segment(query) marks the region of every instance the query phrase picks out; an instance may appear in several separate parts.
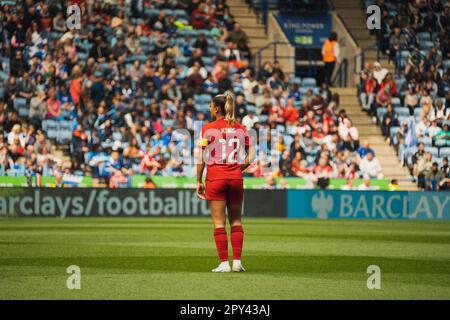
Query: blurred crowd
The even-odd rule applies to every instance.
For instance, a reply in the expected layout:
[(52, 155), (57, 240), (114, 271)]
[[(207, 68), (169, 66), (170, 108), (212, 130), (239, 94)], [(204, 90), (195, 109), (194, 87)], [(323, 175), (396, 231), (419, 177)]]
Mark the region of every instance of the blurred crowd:
[[(48, 176), (77, 175), (97, 178), (114, 187), (130, 184), (130, 177), (135, 174), (190, 177), (195, 175), (195, 165), (170, 158), (172, 150), (186, 140), (175, 130), (181, 128), (193, 132), (196, 121), (210, 121), (209, 108), (211, 96), (229, 90), (234, 92), (237, 120), (249, 129), (254, 128), (265, 135), (270, 147), (270, 129), (277, 129), (281, 134), (277, 146), (279, 166), (271, 167), (268, 157), (259, 157), (246, 172), (246, 176), (274, 178), (279, 177), (302, 177), (313, 187), (328, 188), (331, 178), (346, 178), (350, 189), (354, 178), (365, 178), (365, 188), (370, 189), (370, 180), (383, 177), (379, 161), (366, 141), (360, 144), (358, 131), (328, 84), (318, 85), (314, 78), (298, 78), (285, 74), (277, 61), (265, 63), (256, 70), (246, 34), (232, 16), (226, 0), (121, 0), (103, 1), (21, 0), (1, 2), (0, 17), (0, 175), (17, 176)], [(80, 10), (80, 29), (68, 29), (67, 19), (76, 22), (66, 9), (69, 4), (76, 4)]]
[(381, 8), (382, 16), (382, 28), (377, 34), (381, 50), (389, 57), (388, 63), (395, 67), (395, 73), (389, 72), (387, 65), (383, 66), (377, 61), (373, 65), (366, 63), (361, 73), (359, 90), (362, 108), (372, 116), (374, 123), (378, 123), (384, 136), (397, 150), (400, 161), (410, 169), (413, 180), (417, 182), (419, 188), (429, 190), (449, 190), (450, 182), (448, 159), (450, 153), (450, 6), (441, 0), (420, 1), (390, 1), (378, 0), (373, 2)]

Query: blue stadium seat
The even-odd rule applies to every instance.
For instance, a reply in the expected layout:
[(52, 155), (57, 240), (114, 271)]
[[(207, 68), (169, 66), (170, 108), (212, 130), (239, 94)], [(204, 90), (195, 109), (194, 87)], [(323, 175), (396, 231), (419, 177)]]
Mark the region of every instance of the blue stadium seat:
[(286, 134), (284, 135), (283, 136), (283, 140), (285, 144), (286, 148), (289, 148), (292, 143), (294, 140), (294, 139), (291, 135), (287, 134)]
[(58, 143), (62, 144), (69, 143), (72, 139), (73, 135), (72, 134), (72, 130), (60, 130), (58, 133), (57, 139), (56, 137)]
[(418, 32), (416, 36), (419, 42), (430, 41), (431, 41), (431, 36), (429, 32)]
[(50, 139), (56, 139), (58, 135), (58, 133), (59, 131), (55, 129), (51, 128), (50, 127), (47, 131), (47, 137)]
[(391, 100), (392, 105), (395, 106), (401, 106), (401, 102), (400, 98), (396, 97), (392, 97)]
[(408, 117), (410, 116), (409, 112), (409, 108), (405, 107), (396, 107), (395, 106), (394, 111), (398, 114), (399, 118), (402, 117)]
[(22, 117), (28, 117), (29, 113), (29, 110), (27, 106), (25, 105), (26, 106), (21, 106), (18, 111), (19, 116)]
[(430, 152), (432, 155), (433, 159), (438, 157), (439, 155), (439, 149), (435, 147), (427, 146), (425, 146), (425, 148), (426, 152)]
[(302, 79), (298, 77), (293, 77), (290, 81), (291, 84), (298, 84), (300, 86), (302, 83)]
[(72, 132), (73, 128), (73, 122), (71, 121), (64, 120), (59, 122), (59, 130), (68, 131)]
[(14, 100), (14, 107), (17, 111), (22, 107), (26, 107), (27, 102), (25, 98), (16, 97)]
[(247, 112), (251, 112), (256, 113), (256, 107), (252, 105), (248, 105), (246, 106)]
[(57, 131), (58, 127), (58, 122), (52, 119), (46, 119), (42, 121), (42, 127), (45, 132), (49, 131), (47, 130), (52, 130)]
[(316, 80), (315, 78), (307, 77), (302, 80), (302, 86), (312, 87), (316, 87), (317, 83), (316, 84)]
[(421, 116), (421, 112), (422, 112), (421, 108), (415, 108), (414, 111), (414, 116), (416, 117), (420, 116), (419, 117)]
[(266, 115), (259, 115), (258, 117), (261, 123), (262, 122), (266, 122), (268, 118), (268, 116)]
[(397, 127), (391, 127), (390, 130), (390, 136), (391, 138), (394, 137), (399, 130), (400, 127), (396, 126)]
[(377, 108), (376, 113), (377, 111), (377, 118), (381, 120), (380, 121), (382, 120), (384, 116), (387, 112), (387, 109), (385, 108)]
[(445, 69), (449, 69), (450, 67), (450, 59), (446, 59), (448, 60), (443, 60), (443, 66)]
[(431, 48), (434, 47), (434, 42), (432, 41), (424, 41), (420, 43), (421, 47), (422, 48), (426, 50)]
[(443, 147), (445, 148), (440, 148), (439, 151), (439, 156), (443, 158), (444, 157), (450, 157), (450, 147)]
[(426, 146), (431, 146), (432, 144), (432, 139), (428, 137), (420, 137), (422, 138), (418, 138), (417, 141), (418, 143), (422, 143)]

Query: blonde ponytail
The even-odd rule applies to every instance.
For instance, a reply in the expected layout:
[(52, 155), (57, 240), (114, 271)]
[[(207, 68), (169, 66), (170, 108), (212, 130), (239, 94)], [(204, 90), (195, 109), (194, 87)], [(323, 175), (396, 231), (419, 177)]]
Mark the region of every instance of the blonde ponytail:
[(230, 93), (226, 93), (226, 102), (224, 107), (225, 111), (225, 119), (228, 123), (229, 124), (233, 124), (235, 121), (235, 111), (234, 100), (231, 94)]

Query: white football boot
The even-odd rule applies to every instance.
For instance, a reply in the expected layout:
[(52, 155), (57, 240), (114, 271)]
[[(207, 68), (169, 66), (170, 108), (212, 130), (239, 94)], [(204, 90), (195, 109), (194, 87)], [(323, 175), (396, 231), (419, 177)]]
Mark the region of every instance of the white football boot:
[(218, 273), (227, 272), (231, 272), (231, 270), (230, 265), (228, 261), (224, 261), (226, 262), (221, 262), (217, 268), (213, 269), (212, 268), (212, 272)]
[(245, 272), (245, 270), (243, 266), (242, 265), (240, 260), (234, 260), (233, 262), (232, 271), (235, 272)]

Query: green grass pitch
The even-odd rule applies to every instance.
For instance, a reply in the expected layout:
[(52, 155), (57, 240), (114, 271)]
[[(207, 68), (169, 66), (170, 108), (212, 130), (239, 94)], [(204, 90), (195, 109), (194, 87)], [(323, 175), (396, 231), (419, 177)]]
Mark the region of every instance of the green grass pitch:
[[(0, 222), (0, 299), (429, 299), (450, 299), (450, 222), (307, 220), (267, 219), (248, 218), (244, 220), (245, 237), (243, 263), (247, 269), (247, 273), (212, 274), (210, 270), (218, 264), (212, 236), (213, 229), (209, 218), (98, 218), (36, 219), (2, 218)], [(81, 269), (81, 290), (68, 290), (66, 286), (67, 275), (66, 268), (70, 265), (78, 265)], [(366, 272), (368, 266), (373, 264), (381, 267), (381, 290), (369, 290), (366, 285), (369, 276)]]

